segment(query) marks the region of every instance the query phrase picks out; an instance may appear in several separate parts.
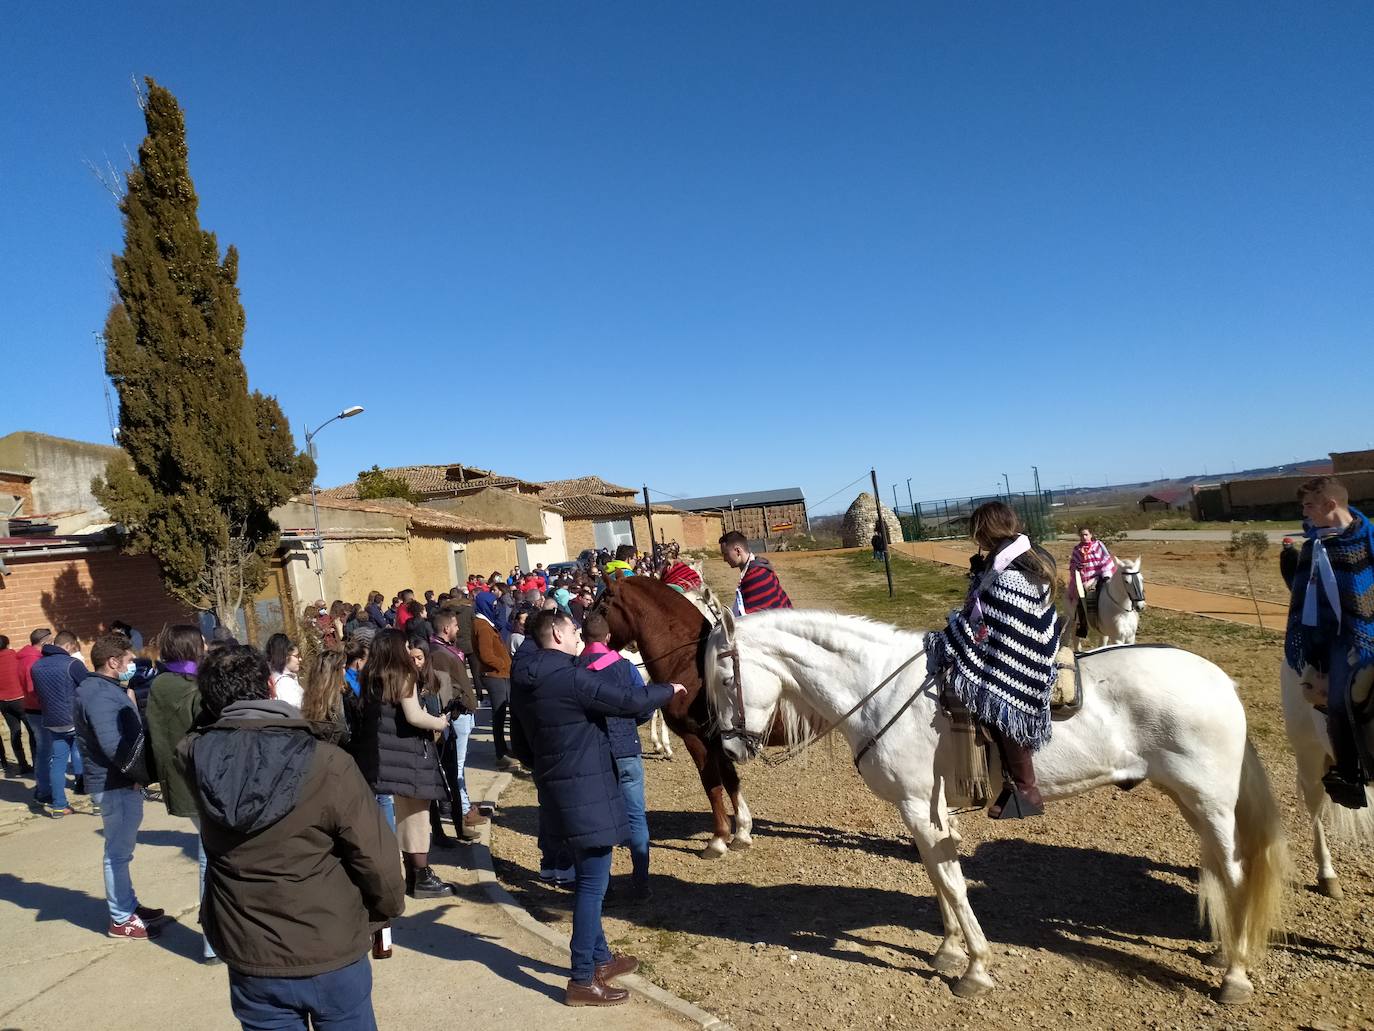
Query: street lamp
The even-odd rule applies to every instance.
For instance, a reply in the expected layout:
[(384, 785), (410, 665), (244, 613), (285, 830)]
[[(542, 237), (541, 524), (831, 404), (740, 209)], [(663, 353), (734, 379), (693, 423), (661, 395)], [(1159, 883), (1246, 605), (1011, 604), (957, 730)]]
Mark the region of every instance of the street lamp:
[(1011, 495), (1008, 474), (1004, 472), (1003, 474), (1003, 478), (1006, 488), (1006, 495), (1009, 502)]
[[(315, 554), (315, 561), (319, 596), (322, 600), (325, 596), (323, 581), (323, 546), (318, 507), (316, 478), (312, 475), (311, 490), (312, 507), (314, 522), (314, 541), (311, 547)], [(364, 407), (355, 405), (346, 408), (320, 425), (313, 431), (306, 427), (305, 438), (307, 445), (307, 452), (312, 459), (316, 459), (315, 437), (324, 427), (337, 420), (350, 418), (364, 412)]]
[(731, 522), (731, 531), (737, 530), (736, 513), (735, 505), (739, 498), (731, 498), (730, 502)]

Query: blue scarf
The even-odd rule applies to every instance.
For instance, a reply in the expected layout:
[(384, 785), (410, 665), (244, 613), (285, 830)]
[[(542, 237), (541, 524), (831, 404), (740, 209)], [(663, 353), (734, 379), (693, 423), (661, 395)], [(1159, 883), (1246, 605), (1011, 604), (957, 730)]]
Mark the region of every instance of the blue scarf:
[(1304, 523), (1304, 534), (1307, 538), (1294, 578), (1285, 643), (1285, 658), (1291, 668), (1300, 672), (1306, 663), (1310, 645), (1319, 644), (1318, 628), (1304, 623), (1303, 612), (1309, 590), (1322, 591), (1320, 579), (1314, 580), (1312, 570), (1313, 552), (1319, 537), (1334, 577), (1340, 604), (1338, 616), (1342, 646), (1353, 645), (1356, 652), (1355, 670), (1374, 664), (1374, 526), (1364, 514), (1352, 508), (1353, 522), (1339, 534), (1327, 535), (1320, 529)]
[(476, 615), (486, 618), (499, 633), (503, 641), (509, 640), (510, 631), (508, 617), (508, 612), (505, 606), (499, 603), (494, 592), (484, 592), (478, 595), (474, 603), (474, 608)]

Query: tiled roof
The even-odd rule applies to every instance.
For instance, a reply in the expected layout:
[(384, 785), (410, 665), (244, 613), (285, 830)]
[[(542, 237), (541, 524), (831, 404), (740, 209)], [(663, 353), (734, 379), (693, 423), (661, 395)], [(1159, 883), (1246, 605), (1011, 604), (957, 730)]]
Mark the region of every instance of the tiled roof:
[[(591, 494), (586, 494), (570, 497), (560, 498), (555, 503), (570, 518), (602, 517), (624, 517), (643, 512), (643, 505), (628, 499)], [(681, 514), (675, 509), (667, 505), (656, 504), (652, 506), (652, 512), (670, 514)]]
[(634, 496), (640, 494), (636, 489), (617, 485), (593, 475), (560, 480), (548, 481), (542, 484), (540, 494), (543, 498), (553, 500), (586, 495), (617, 496)]
[[(450, 463), (438, 465), (419, 465), (396, 467), (380, 470), (384, 474), (404, 480), (414, 493), (424, 496), (442, 496), (490, 487), (528, 486), (534, 489), (538, 484), (482, 469)], [(357, 485), (355, 481), (320, 491), (320, 495), (348, 500), (359, 498)]]
[[(320, 494), (316, 500), (320, 508), (328, 510), (355, 511), (406, 517), (410, 526), (423, 529), (446, 530), (462, 533), (492, 534), (528, 536), (526, 532), (514, 527), (507, 527), (462, 515), (414, 505), (398, 500), (369, 500), (365, 501), (341, 499)], [(310, 504), (310, 495), (299, 495), (291, 500), (303, 504)]]

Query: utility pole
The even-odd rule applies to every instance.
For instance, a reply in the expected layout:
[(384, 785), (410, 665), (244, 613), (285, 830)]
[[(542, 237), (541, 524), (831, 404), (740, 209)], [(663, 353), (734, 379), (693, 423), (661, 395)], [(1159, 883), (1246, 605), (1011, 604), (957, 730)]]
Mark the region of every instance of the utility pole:
[(649, 551), (648, 558), (653, 559), (655, 540), (652, 512), (647, 485), (643, 485), (643, 496), (645, 513), (648, 527), (649, 547)]
[(1005, 471), (1003, 474), (1003, 478), (1006, 489), (1006, 495), (1009, 503), (1011, 494), (1008, 475)]
[(893, 509), (895, 513), (898, 510), (899, 506), (897, 491), (897, 485), (894, 483), (892, 486), (894, 498), (894, 502)]
[(1038, 499), (1041, 495), (1041, 489), (1038, 471), (1038, 466), (1032, 465), (1034, 480), (1035, 492)]
[(881, 510), (881, 503), (876, 474), (876, 470), (871, 468), (871, 478), (877, 518), (878, 530), (884, 540), (884, 561), (886, 576), (890, 599), (895, 596), (890, 560), (890, 539)]

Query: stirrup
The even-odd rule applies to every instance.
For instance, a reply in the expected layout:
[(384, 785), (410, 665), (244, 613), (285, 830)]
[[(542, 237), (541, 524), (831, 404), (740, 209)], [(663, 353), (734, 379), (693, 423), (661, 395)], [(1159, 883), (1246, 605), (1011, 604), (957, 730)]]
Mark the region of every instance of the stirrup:
[(1361, 781), (1351, 780), (1333, 767), (1322, 777), (1322, 785), (1328, 797), (1332, 802), (1345, 808), (1358, 810), (1367, 807), (1366, 785)]
[[(1013, 787), (1006, 787), (989, 811), (989, 817), (996, 820), (1025, 818), (1042, 815), (1044, 811), (1043, 803), (1032, 802)], [(992, 809), (998, 810), (994, 815)]]

